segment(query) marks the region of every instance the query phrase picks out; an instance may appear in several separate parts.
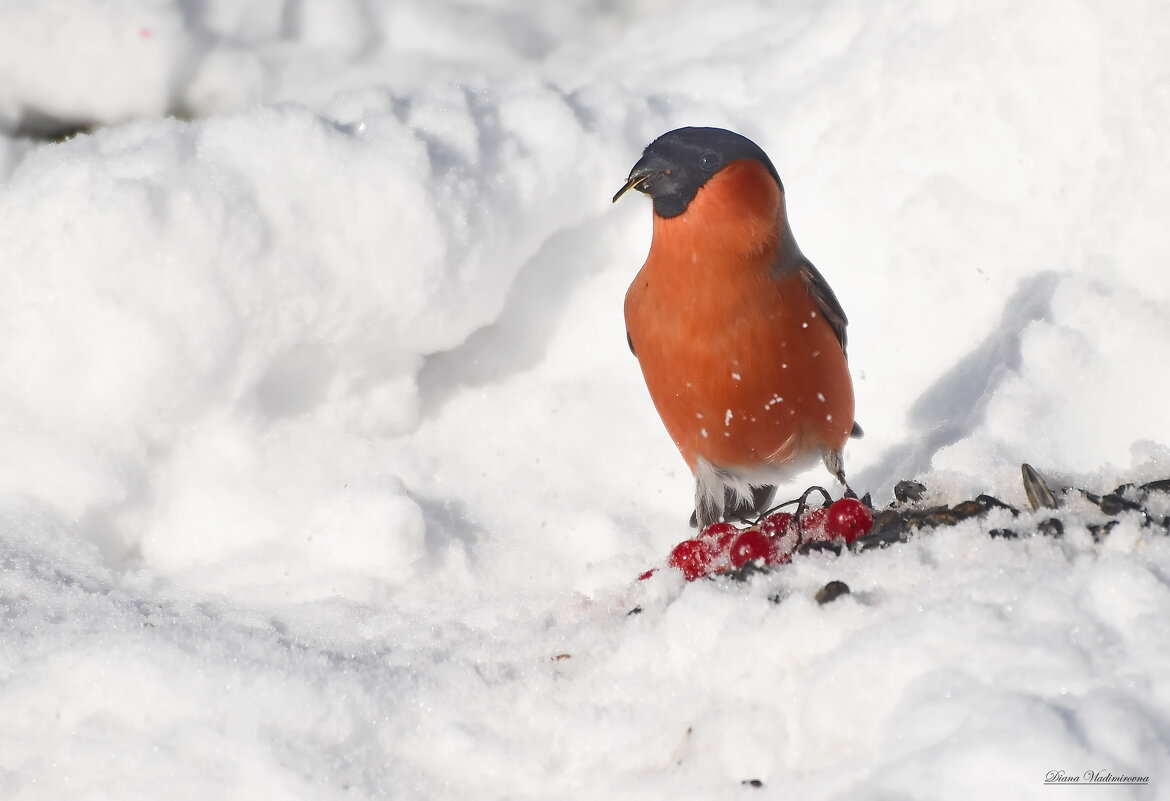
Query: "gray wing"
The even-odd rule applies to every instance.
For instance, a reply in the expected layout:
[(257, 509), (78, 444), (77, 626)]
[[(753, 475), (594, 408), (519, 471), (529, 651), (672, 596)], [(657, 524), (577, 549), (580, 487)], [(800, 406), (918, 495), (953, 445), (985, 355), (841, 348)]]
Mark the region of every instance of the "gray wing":
[[(803, 257), (799, 269), (820, 312), (830, 324), (844, 352), (846, 352), (848, 318), (828, 283), (811, 262)], [(855, 421), (850, 436), (855, 439), (864, 436), (864, 431)]]
[(844, 352), (847, 346), (847, 331), (848, 319), (833, 291), (828, 283), (811, 262), (803, 257), (799, 270), (820, 312), (830, 324)]

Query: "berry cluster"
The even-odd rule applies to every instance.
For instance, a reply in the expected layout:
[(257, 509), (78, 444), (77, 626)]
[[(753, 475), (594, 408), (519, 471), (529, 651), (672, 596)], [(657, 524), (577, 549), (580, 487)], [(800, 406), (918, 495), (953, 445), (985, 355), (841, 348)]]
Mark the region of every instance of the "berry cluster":
[[(828, 542), (842, 540), (848, 545), (869, 531), (873, 521), (873, 512), (867, 504), (856, 498), (841, 498), (826, 507), (804, 510), (799, 519), (791, 513), (776, 511), (767, 514), (746, 529), (724, 522), (708, 525), (694, 538), (681, 542), (672, 551), (667, 564), (680, 570), (689, 582), (708, 575), (742, 568), (749, 563), (778, 566), (788, 561), (800, 546), (812, 542)], [(656, 571), (650, 569), (639, 578), (648, 578)]]
[[(1127, 515), (1145, 529), (1170, 535), (1170, 478), (1138, 484), (1124, 484), (1104, 495), (1073, 487), (1050, 488), (1046, 480), (1028, 463), (1021, 466), (1024, 493), (1032, 511), (1018, 509), (986, 493), (953, 505), (924, 505), (927, 488), (917, 481), (903, 480), (894, 485), (895, 502), (875, 513), (868, 498), (845, 497), (820, 508), (804, 508), (808, 494), (819, 492), (828, 500), (828, 492), (813, 486), (798, 500), (781, 505), (797, 504), (797, 515), (773, 510), (745, 529), (726, 522), (709, 525), (696, 537), (675, 545), (667, 564), (680, 570), (688, 581), (719, 573), (741, 576), (752, 567), (776, 566), (788, 562), (794, 554), (824, 549), (838, 553), (844, 548), (859, 550), (905, 542), (915, 532), (953, 526), (966, 519), (985, 517), (993, 512), (1008, 513), (1015, 522), (1008, 528), (989, 528), (986, 533), (993, 538), (1016, 538), (1035, 535), (1061, 537), (1067, 523), (1082, 525), (1099, 542)], [(638, 578), (647, 579), (656, 572), (651, 569)]]

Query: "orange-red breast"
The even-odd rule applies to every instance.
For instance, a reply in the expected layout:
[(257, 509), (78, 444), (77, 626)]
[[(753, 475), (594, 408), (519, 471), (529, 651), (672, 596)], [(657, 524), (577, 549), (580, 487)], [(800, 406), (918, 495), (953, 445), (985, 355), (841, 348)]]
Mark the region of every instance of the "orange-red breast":
[(854, 395), (845, 355), (847, 318), (828, 283), (798, 248), (786, 217), (784, 186), (767, 154), (748, 138), (724, 129), (687, 127), (668, 132), (649, 144), (614, 201), (633, 188), (653, 199), (653, 234), (649, 255), (624, 299), (627, 335), (659, 415), (696, 479), (695, 503), (699, 526), (765, 506), (774, 487), (818, 459), (844, 484), (843, 447), (850, 435), (861, 436), (854, 420)]

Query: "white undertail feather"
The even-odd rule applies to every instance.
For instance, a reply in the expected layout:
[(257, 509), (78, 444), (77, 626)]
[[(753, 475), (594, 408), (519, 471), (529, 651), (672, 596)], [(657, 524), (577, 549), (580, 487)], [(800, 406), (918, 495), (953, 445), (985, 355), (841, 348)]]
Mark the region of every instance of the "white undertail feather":
[[(705, 507), (717, 510), (718, 516), (722, 517), (725, 499), (725, 490), (729, 489), (733, 492), (737, 503), (750, 501), (752, 484), (747, 478), (736, 475), (731, 472), (713, 465), (702, 457), (697, 457), (695, 475), (696, 483), (696, 509)], [(768, 482), (761, 482), (761, 486)]]
[(819, 457), (834, 476), (843, 481), (843, 454), (839, 451), (809, 452), (802, 458), (772, 464), (752, 470), (726, 468), (714, 465), (702, 457), (697, 458), (694, 474), (696, 482), (695, 505), (700, 528), (723, 519), (727, 497), (726, 493), (729, 489), (738, 505), (747, 504), (752, 500), (752, 489), (772, 485), (780, 485), (789, 481), (798, 473), (812, 465)]

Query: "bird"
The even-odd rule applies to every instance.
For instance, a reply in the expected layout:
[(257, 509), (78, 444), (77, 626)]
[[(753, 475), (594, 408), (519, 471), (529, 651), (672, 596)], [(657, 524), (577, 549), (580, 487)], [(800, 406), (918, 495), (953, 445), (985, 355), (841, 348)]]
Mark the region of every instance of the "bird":
[(776, 486), (820, 460), (848, 492), (842, 451), (849, 438), (863, 435), (854, 418), (854, 392), (846, 355), (848, 319), (829, 283), (799, 249), (788, 221), (784, 186), (772, 161), (754, 141), (727, 129), (685, 126), (663, 134), (648, 145), (613, 198), (614, 204), (632, 188), (652, 199), (653, 230), (648, 256), (625, 294), (624, 313), (628, 346), (640, 365), (650, 397), (666, 429), (695, 477), (695, 510), (691, 524), (700, 526), (761, 513), (772, 497)]

